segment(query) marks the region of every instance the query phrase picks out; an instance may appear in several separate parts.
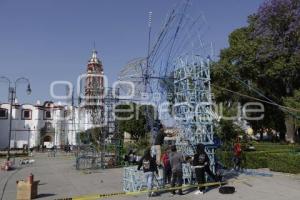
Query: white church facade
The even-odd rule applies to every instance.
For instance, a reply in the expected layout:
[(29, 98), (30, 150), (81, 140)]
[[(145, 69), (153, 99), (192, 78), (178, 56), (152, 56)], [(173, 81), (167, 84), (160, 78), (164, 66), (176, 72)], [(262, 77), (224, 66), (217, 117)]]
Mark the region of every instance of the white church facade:
[[(80, 127), (80, 124), (85, 125), (78, 120), (82, 117), (78, 116), (78, 108), (75, 107), (56, 105), (52, 102), (46, 102), (42, 105), (36, 104), (37, 105), (23, 104), (24, 105), (14, 104), (12, 108), (12, 124), (10, 146), (13, 148), (21, 148), (25, 145), (32, 147), (43, 145), (47, 146), (48, 148), (54, 145), (58, 146), (67, 145), (76, 145), (78, 142), (78, 138), (76, 138), (76, 133), (86, 129), (84, 126)], [(8, 147), (9, 136), (10, 110), (10, 104), (5, 103), (0, 105), (0, 149)], [(85, 120), (85, 116), (81, 119)]]
[[(11, 131), (9, 131), (10, 117), (10, 103), (0, 103), (0, 149), (6, 149), (9, 145), (9, 135), (11, 135), (10, 144), (11, 148), (23, 148), (25, 144), (31, 147), (36, 147), (43, 144), (49, 148), (53, 146), (61, 147), (65, 145), (77, 145), (80, 143), (78, 133), (79, 133), (93, 127), (92, 121), (88, 109), (86, 101), (89, 101), (88, 95), (95, 95), (90, 91), (95, 91), (95, 88), (90, 87), (95, 84), (89, 75), (94, 76), (96, 74), (103, 75), (103, 69), (102, 62), (98, 59), (96, 50), (94, 50), (87, 66), (87, 78), (85, 88), (86, 99), (82, 99), (80, 106), (62, 105), (59, 103), (54, 103), (50, 101), (47, 101), (42, 104), (38, 102), (35, 105), (31, 104), (20, 104), (15, 102), (12, 106), (12, 125)], [(97, 94), (102, 94), (104, 89), (104, 84), (101, 77), (101, 81), (97, 80), (96, 90), (101, 91)], [(104, 109), (99, 111), (101, 118), (105, 118)]]

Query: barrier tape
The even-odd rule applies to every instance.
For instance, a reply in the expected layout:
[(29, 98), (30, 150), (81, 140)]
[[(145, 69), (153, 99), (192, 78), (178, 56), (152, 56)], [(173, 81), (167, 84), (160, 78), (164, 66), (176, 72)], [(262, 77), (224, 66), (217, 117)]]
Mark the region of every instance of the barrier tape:
[(186, 185), (179, 187), (170, 187), (161, 189), (147, 190), (143, 190), (135, 192), (124, 192), (110, 193), (102, 194), (86, 195), (74, 197), (64, 198), (54, 199), (57, 200), (94, 200), (111, 197), (116, 196), (138, 195), (150, 192), (166, 192), (181, 189), (188, 189), (200, 187), (215, 186), (220, 186), (226, 184), (230, 182), (213, 182), (211, 183), (202, 184), (192, 185)]

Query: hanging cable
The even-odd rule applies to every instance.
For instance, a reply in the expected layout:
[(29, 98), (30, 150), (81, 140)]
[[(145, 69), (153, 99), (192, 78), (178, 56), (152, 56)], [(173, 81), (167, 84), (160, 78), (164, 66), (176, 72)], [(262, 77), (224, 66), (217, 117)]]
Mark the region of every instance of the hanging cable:
[(267, 101), (268, 102), (273, 104), (279, 107), (282, 111), (286, 111), (289, 114), (295, 117), (298, 117), (293, 113), (292, 113), (288, 110), (284, 110), (281, 105), (275, 102), (269, 98), (265, 96), (261, 90), (254, 88), (246, 83), (242, 80), (236, 76), (234, 75), (226, 69), (223, 67), (224, 68), (220, 68), (234, 79), (241, 83), (242, 86), (245, 86), (249, 89), (253, 91), (260, 96), (266, 99)]
[(266, 103), (272, 105), (279, 107), (283, 109), (289, 110), (297, 112), (300, 112), (300, 110), (293, 108), (277, 104), (278, 103), (274, 103), (267, 101), (254, 97), (231, 90), (220, 86), (214, 85), (216, 84), (212, 84), (211, 83), (212, 87), (222, 89), (220, 90), (224, 90), (231, 93), (251, 99)]

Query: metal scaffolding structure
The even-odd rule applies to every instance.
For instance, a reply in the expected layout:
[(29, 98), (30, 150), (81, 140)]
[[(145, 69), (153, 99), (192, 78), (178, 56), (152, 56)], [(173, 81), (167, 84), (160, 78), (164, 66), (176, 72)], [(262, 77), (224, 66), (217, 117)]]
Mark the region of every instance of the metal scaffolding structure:
[[(210, 83), (210, 71), (209, 60), (202, 59), (208, 55), (214, 56), (212, 51), (212, 44), (205, 43), (204, 36), (207, 29), (205, 17), (199, 10), (198, 1), (188, 0), (178, 2), (172, 10), (171, 10), (162, 26), (157, 38), (151, 46), (151, 23), (149, 23), (148, 53), (147, 57), (134, 60), (124, 67), (120, 74), (120, 80), (130, 82), (134, 84), (135, 88), (134, 98), (143, 100), (143, 92), (148, 98), (145, 99), (155, 105), (159, 105), (166, 102), (170, 103), (170, 107), (174, 108), (175, 114), (175, 120), (170, 111), (168, 114), (170, 121), (176, 121), (180, 128), (181, 132), (176, 139), (176, 144), (179, 150), (183, 152), (186, 156), (191, 156), (195, 153), (194, 149), (197, 144), (201, 143), (206, 146), (206, 150), (211, 162), (211, 168), (214, 172), (214, 166), (215, 162), (213, 144), (213, 120), (212, 103)], [(135, 191), (140, 190), (140, 186), (145, 185), (145, 181), (134, 168), (124, 168), (123, 187), (124, 191)], [(188, 165), (183, 165), (184, 180), (189, 180), (191, 169)], [(147, 123), (153, 129), (154, 125), (148, 116)], [(156, 102), (154, 96), (158, 94), (161, 97)], [(122, 91), (130, 91), (129, 87), (125, 86)], [(155, 136), (155, 131), (151, 131), (152, 136)], [(151, 22), (151, 16), (148, 21)]]
[[(104, 76), (102, 61), (98, 58), (95, 46), (87, 66), (87, 71), (86, 75), (82, 81), (84, 81), (84, 92), (80, 89), (80, 94), (84, 93), (84, 95), (82, 106), (82, 111), (84, 114), (86, 124), (84, 128), (87, 140), (86, 142), (88, 147), (81, 145), (76, 161), (76, 169), (88, 169), (107, 168), (107, 167), (119, 165), (121, 161), (121, 154), (122, 144), (115, 117), (114, 110), (115, 105), (119, 102), (119, 92), (107, 86)], [(91, 140), (93, 140), (93, 144), (91, 144)], [(81, 99), (79, 101), (81, 104)]]
[[(198, 55), (187, 55), (177, 59), (175, 63), (174, 77), (174, 103), (173, 107), (175, 112), (175, 118), (180, 125), (181, 131), (176, 140), (176, 145), (179, 151), (180, 151), (186, 156), (193, 156), (195, 153), (195, 148), (197, 144), (201, 143), (205, 145), (205, 149), (209, 157), (212, 171), (215, 169), (215, 152), (213, 138), (214, 133), (213, 130), (213, 121), (212, 102), (210, 81), (210, 68), (209, 59), (204, 59)], [(128, 168), (124, 168), (123, 187), (123, 191), (138, 191), (145, 187), (146, 183), (140, 172), (136, 171), (136, 167), (132, 167)], [(183, 165), (184, 180), (188, 181), (185, 183), (191, 183), (191, 167), (188, 165)], [(158, 182), (155, 187), (159, 187)]]
[(110, 145), (114, 150), (114, 155), (115, 159), (113, 164), (116, 166), (116, 165), (120, 165), (122, 161), (122, 153), (123, 143), (120, 132), (119, 131), (114, 110), (115, 110), (115, 106), (119, 103), (120, 99), (119, 98), (119, 91), (119, 90), (110, 87), (106, 88), (106, 94), (104, 98), (104, 104), (105, 110), (104, 114), (105, 122), (104, 130), (105, 134), (105, 154), (108, 155), (107, 149)]
[[(147, 180), (145, 180), (143, 171), (138, 171), (136, 167), (125, 167), (123, 170), (123, 191), (128, 192), (135, 192), (140, 191), (146, 188), (147, 186)], [(190, 166), (186, 165), (188, 164), (183, 164), (183, 183), (186, 184), (191, 183), (192, 172)], [(159, 188), (163, 187), (163, 179), (155, 175), (153, 183), (153, 187), (156, 189), (161, 189)]]
[(181, 131), (176, 140), (176, 144), (179, 150), (185, 154), (191, 156), (195, 154), (194, 150), (197, 144), (201, 143), (206, 146), (206, 151), (209, 156), (213, 170), (215, 158), (214, 160), (214, 150), (212, 147), (213, 143), (213, 127), (212, 104), (210, 80), (210, 67), (209, 60), (205, 60), (200, 56), (192, 55), (181, 57), (175, 63), (176, 68), (174, 72), (174, 92), (175, 102), (174, 107), (176, 119), (180, 125)]
[(106, 89), (106, 94), (104, 98), (104, 103), (105, 111), (104, 113), (105, 125), (107, 136), (112, 135), (115, 133), (116, 129), (115, 117), (114, 110), (114, 106), (118, 103), (119, 99), (115, 97), (118, 96), (119, 96), (118, 91), (115, 92), (117, 94), (112, 94), (114, 93), (113, 89), (109, 87), (107, 88)]

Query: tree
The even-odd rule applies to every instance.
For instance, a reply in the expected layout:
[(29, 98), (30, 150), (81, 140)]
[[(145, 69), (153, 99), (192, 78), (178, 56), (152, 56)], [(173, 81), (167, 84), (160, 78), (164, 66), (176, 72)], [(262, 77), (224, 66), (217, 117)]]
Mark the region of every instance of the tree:
[(295, 109), (295, 115), (291, 116), (287, 116), (288, 120), (287, 127), (288, 125), (287, 130), (289, 127), (290, 132), (288, 136), (293, 141), (300, 142), (300, 138), (299, 131), (297, 134), (297, 129), (299, 129), (300, 123), (300, 117), (299, 119), (300, 113), (300, 90), (296, 90), (295, 92), (294, 90), (294, 94), (292, 97), (288, 97), (284, 98), (284, 104), (289, 107), (291, 107)]
[[(286, 106), (294, 108), (296, 113), (298, 114), (295, 116), (300, 116), (300, 90), (296, 90), (295, 92), (294, 90), (294, 94), (293, 96), (284, 98), (284, 103)], [(299, 127), (300, 123), (299, 118), (297, 118), (297, 124)]]
[(225, 145), (226, 146), (230, 145), (238, 136), (242, 136), (244, 135), (244, 131), (237, 125), (232, 122), (234, 121), (230, 121), (221, 119), (216, 128), (216, 133), (217, 135), (220, 139)]
[(98, 151), (100, 151), (102, 147), (101, 144), (101, 137), (105, 137), (104, 136), (102, 129), (98, 127), (94, 128), (92, 128), (80, 133), (80, 139), (83, 144), (88, 144), (93, 146)]
[[(285, 98), (293, 95), (294, 91), (300, 88), (300, 0), (270, 0), (262, 4), (256, 13), (248, 17), (248, 26), (234, 30), (229, 37), (229, 47), (225, 49), (221, 50), (219, 61), (213, 64), (212, 77), (212, 81), (215, 86), (213, 91), (218, 102), (246, 102), (250, 99), (240, 96), (234, 95), (226, 90), (220, 89), (220, 87), (228, 89), (267, 101), (271, 100), (277, 104), (283, 105)], [(249, 121), (253, 128), (257, 131), (265, 127), (272, 128), (280, 132), (281, 139), (285, 139), (285, 134), (286, 128), (284, 123), (286, 114), (294, 114), (289, 110), (283, 109), (273, 104), (264, 103), (265, 109), (265, 116), (263, 120), (257, 121)]]
[(154, 110), (152, 106), (148, 106), (148, 114), (147, 112), (146, 114), (146, 108), (147, 106), (143, 105), (139, 105), (134, 103), (129, 103), (131, 104), (123, 104), (116, 106), (116, 110), (118, 110), (118, 112), (116, 112), (117, 121), (119, 129), (121, 133), (127, 132), (131, 134), (132, 139), (137, 140), (137, 141), (142, 138), (146, 137), (146, 133), (150, 131), (150, 127), (148, 126), (147, 125), (147, 116), (145, 115), (149, 115), (152, 120), (154, 120)]

